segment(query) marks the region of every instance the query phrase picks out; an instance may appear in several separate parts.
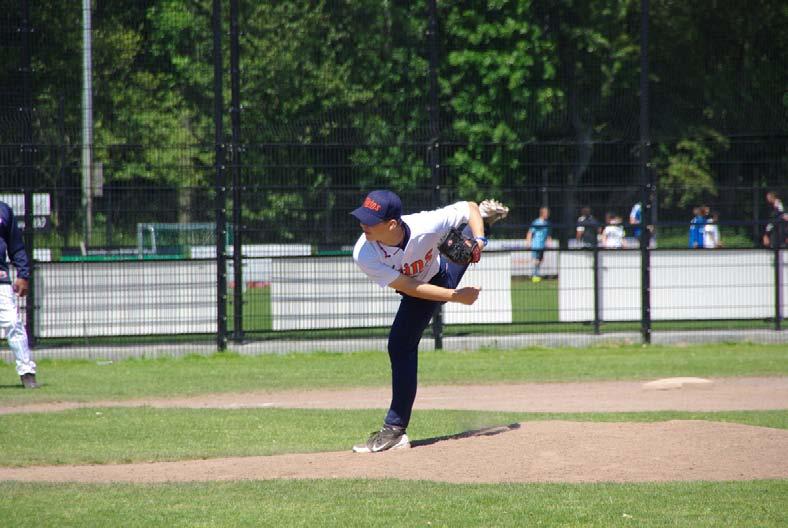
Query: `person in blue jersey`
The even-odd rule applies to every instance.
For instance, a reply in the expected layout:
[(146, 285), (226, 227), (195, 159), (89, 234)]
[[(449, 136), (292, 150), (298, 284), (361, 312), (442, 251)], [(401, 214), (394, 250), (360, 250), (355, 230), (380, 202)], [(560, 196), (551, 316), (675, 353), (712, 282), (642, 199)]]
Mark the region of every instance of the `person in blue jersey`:
[(545, 248), (552, 243), (551, 232), (551, 226), (549, 220), (549, 208), (545, 207), (541, 207), (539, 213), (539, 217), (533, 221), (526, 235), (526, 246), (531, 248), (532, 258), (534, 265), (532, 276), (532, 281), (537, 282), (541, 281), (541, 273), (540, 269), (544, 256)]
[(704, 206), (701, 206), (693, 208), (693, 218), (690, 225), (689, 234), (688, 247), (692, 249), (697, 248), (703, 248), (703, 235), (706, 222), (706, 216), (708, 213), (708, 208)]
[(642, 213), (642, 207), (641, 202), (636, 202), (633, 206), (630, 211), (629, 218), (629, 223), (633, 230), (632, 237), (639, 239), (641, 233)]
[[(18, 314), (17, 297), (25, 297), (28, 292), (31, 267), (24, 245), (21, 231), (18, 226), (12, 208), (7, 204), (0, 201), (0, 269), (0, 326), (3, 330), (10, 348), (14, 353), (16, 361), (16, 370), (24, 387), (32, 389), (38, 387), (36, 376), (36, 365), (31, 356), (26, 329)], [(12, 284), (9, 271), (9, 261), (17, 269), (16, 277)]]

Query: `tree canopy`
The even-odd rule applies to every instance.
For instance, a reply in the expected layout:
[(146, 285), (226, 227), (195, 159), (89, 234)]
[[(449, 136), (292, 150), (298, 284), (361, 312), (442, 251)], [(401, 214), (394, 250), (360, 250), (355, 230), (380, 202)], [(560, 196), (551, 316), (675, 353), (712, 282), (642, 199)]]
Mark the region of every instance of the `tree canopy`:
[[(277, 221), (273, 239), (292, 239), (330, 220), (337, 202), (357, 199), (356, 190), (385, 185), (407, 192), (430, 187), (429, 147), (437, 141), (440, 145), (440, 183), (457, 194), (474, 199), (519, 187), (542, 184), (545, 172), (533, 169), (541, 163), (561, 185), (636, 184), (640, 62), (640, 2), (633, 0), (554, 0), (464, 0), (438, 3), (438, 124), (430, 122), (428, 3), (379, 0), (288, 2), (240, 1), (241, 159), (243, 185), (257, 194), (243, 202), (243, 221), (260, 227)], [(650, 9), (650, 120), (657, 174), (667, 190), (660, 195), (665, 207), (682, 206), (716, 193), (722, 177), (713, 168), (735, 137), (786, 134), (788, 44), (788, 5), (778, 0), (691, 2), (654, 0)], [(210, 0), (121, 0), (95, 3), (93, 18), (95, 146), (108, 183), (136, 182), (169, 188), (211, 187), (213, 175), (213, 40)], [(38, 173), (40, 187), (64, 185), (62, 168), (78, 158), (81, 78), (81, 2), (71, 1), (37, 3), (33, 12), (35, 127), (38, 142), (69, 147), (66, 158), (49, 160)], [(230, 142), (229, 2), (223, 2), (224, 130)], [(610, 143), (624, 144), (624, 158), (606, 160), (626, 168), (614, 173), (588, 172)], [(535, 150), (534, 145), (553, 145), (556, 151)]]

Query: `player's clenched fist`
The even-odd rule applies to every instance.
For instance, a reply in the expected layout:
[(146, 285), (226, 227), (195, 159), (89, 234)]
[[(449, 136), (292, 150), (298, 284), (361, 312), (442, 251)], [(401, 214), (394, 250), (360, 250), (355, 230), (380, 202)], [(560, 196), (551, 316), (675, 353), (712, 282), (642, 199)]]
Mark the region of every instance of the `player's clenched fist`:
[(456, 289), (453, 296), (453, 300), (456, 302), (468, 305), (472, 305), (477, 299), (481, 290), (481, 287), (463, 287), (465, 288)]

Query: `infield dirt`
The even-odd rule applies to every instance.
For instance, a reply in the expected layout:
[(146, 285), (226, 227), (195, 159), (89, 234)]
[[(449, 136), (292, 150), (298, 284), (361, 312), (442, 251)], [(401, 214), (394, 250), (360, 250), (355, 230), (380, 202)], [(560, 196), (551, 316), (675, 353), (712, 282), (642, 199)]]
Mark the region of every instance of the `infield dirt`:
[[(463, 432), (443, 438), (412, 438), (412, 449), (376, 454), (354, 454), (349, 451), (131, 464), (0, 468), (0, 480), (104, 482), (149, 482), (300, 478), (386, 478), (462, 482), (616, 482), (777, 479), (788, 478), (788, 430), (707, 421), (677, 420), (654, 423), (613, 423), (558, 421), (532, 421)], [(553, 412), (614, 412), (660, 410), (706, 411), (788, 409), (788, 377), (714, 379), (713, 383), (662, 390), (648, 389), (643, 382), (545, 383), (509, 385), (421, 387), (415, 408)], [(387, 404), (387, 389), (366, 389), (216, 394), (182, 398), (80, 403), (62, 402), (0, 408), (0, 413), (54, 411), (79, 407), (136, 406), (210, 408), (292, 407), (301, 408), (384, 408)]]

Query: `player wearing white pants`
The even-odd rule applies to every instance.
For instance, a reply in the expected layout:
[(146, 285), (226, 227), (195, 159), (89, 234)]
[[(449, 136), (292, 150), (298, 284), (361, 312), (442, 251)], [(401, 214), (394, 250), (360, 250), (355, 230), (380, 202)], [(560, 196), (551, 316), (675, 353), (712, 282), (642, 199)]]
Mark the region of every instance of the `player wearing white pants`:
[(0, 327), (7, 338), (8, 343), (15, 356), (17, 374), (22, 377), (28, 374), (35, 375), (36, 369), (36, 365), (32, 358), (28, 343), (27, 333), (24, 325), (18, 313), (16, 294), (10, 284), (0, 284)]
[[(28, 280), (30, 276), (30, 264), (25, 250), (21, 232), (17, 224), (13, 211), (9, 205), (0, 200), (0, 260), (0, 326), (6, 337), (10, 348), (14, 353), (16, 361), (16, 370), (25, 388), (37, 388), (36, 373), (36, 365), (31, 356), (26, 329), (18, 314), (17, 296), (22, 297), (26, 296), (28, 291)], [(12, 286), (9, 271), (9, 262), (15, 266), (17, 272), (17, 276)]]

